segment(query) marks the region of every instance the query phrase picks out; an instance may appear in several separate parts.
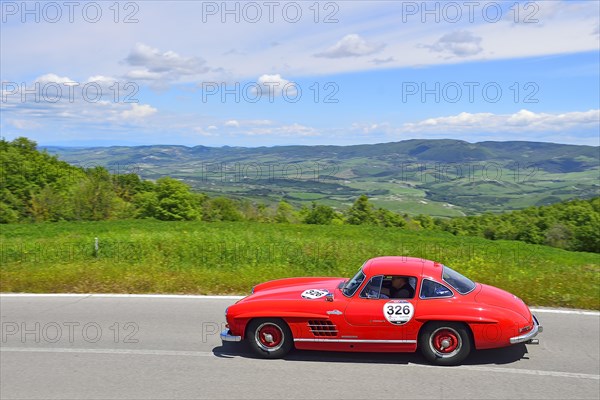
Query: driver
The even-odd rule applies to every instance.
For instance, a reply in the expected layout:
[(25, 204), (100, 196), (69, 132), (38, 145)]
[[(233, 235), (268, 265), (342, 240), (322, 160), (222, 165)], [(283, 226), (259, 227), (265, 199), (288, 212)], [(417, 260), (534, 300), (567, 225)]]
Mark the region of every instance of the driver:
[(401, 276), (393, 276), (391, 282), (391, 286), (389, 296), (391, 298), (412, 298), (414, 295), (414, 290), (408, 282), (408, 278)]

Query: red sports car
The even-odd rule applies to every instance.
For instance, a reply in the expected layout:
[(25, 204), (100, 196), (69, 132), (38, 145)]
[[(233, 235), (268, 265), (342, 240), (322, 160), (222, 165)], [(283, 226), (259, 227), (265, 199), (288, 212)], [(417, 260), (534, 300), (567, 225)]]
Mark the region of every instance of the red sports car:
[(221, 340), (235, 342), (246, 339), (255, 352), (265, 358), (282, 358), (293, 348), (311, 350), (367, 352), (414, 352), (418, 348), (430, 362), (440, 365), (455, 365), (464, 360), (472, 349), (485, 349), (502, 347), (517, 343), (531, 343), (542, 328), (523, 301), (513, 294), (494, 287), (474, 282), (448, 267), (436, 262), (417, 258), (399, 257), (379, 257), (367, 261), (352, 279), (326, 277), (316, 278), (290, 278), (271, 281), (255, 286), (251, 294), (226, 309), (227, 329), (221, 333)]

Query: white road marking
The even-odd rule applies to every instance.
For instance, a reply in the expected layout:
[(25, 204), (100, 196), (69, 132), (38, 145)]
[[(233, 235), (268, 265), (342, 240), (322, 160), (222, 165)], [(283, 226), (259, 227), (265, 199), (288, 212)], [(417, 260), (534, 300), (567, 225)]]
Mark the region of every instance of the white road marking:
[[(206, 357), (215, 357), (215, 359), (224, 360), (231, 358), (244, 359), (234, 355), (230, 355), (226, 358), (217, 357), (211, 352), (189, 351), (153, 350), (117, 349), (97, 349), (75, 348), (37, 348), (15, 347), (0, 347), (0, 352), (50, 353), (100, 354), (119, 355), (139, 355), (162, 356)], [(600, 380), (600, 375), (556, 371), (536, 370), (468, 365), (464, 365), (453, 367), (447, 367), (409, 363), (407, 367), (431, 368), (442, 369), (448, 372), (455, 370), (478, 371), (483, 372), (502, 373), (526, 375), (581, 379)]]
[(74, 297), (105, 298), (151, 298), (174, 299), (219, 299), (238, 300), (243, 298), (246, 296), (228, 295), (186, 295), (164, 294), (90, 294), (80, 293), (82, 294), (74, 293), (0, 293), (0, 297)]
[(542, 313), (565, 314), (585, 315), (590, 316), (600, 316), (600, 312), (596, 311), (577, 310), (563, 309), (541, 308), (531, 308), (531, 313)]
[[(178, 299), (208, 299), (239, 300), (246, 296), (226, 295), (186, 295), (164, 294), (104, 294), (50, 293), (0, 293), (0, 297), (78, 297), (101, 298), (155, 298)], [(538, 313), (567, 314), (591, 316), (600, 316), (600, 311), (566, 309), (544, 308), (531, 308), (531, 312)]]
[[(567, 378), (585, 379), (600, 380), (600, 375), (577, 373), (555, 371), (537, 370), (530, 370), (514, 368), (490, 367), (484, 366), (462, 365), (461, 366), (451, 367), (450, 368), (474, 371), (493, 372), (541, 376), (547, 376)], [(416, 364), (421, 367), (430, 367), (447, 369), (449, 367), (444, 367), (420, 365)]]
[(0, 352), (15, 352), (64, 353), (112, 354), (125, 355), (145, 355), (168, 356), (183, 356), (206, 357), (211, 357), (215, 355), (211, 352), (187, 351), (155, 350), (116, 349), (100, 349), (78, 348), (37, 348), (15, 347), (0, 347)]

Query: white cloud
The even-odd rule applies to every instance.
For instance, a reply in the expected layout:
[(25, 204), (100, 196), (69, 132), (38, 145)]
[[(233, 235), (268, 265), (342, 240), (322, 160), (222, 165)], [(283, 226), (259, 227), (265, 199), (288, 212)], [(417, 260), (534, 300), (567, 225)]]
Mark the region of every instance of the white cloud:
[(482, 38), (475, 35), (471, 32), (463, 30), (459, 30), (444, 35), (433, 44), (434, 45), (426, 46), (432, 51), (446, 54), (457, 57), (466, 57), (475, 55), (483, 51), (481, 45)]
[(273, 124), (273, 121), (266, 119), (262, 119), (264, 120), (248, 120), (243, 122), (246, 124), (256, 126), (268, 126)]
[(390, 133), (392, 130), (391, 126), (387, 121), (382, 123), (353, 123), (351, 127), (352, 131), (357, 131), (366, 135), (376, 133)]
[(211, 126), (209, 126), (206, 130), (202, 127), (197, 127), (193, 128), (193, 131), (201, 136), (210, 137), (218, 136), (219, 135), (213, 132), (209, 132), (210, 129), (211, 131)]
[(31, 130), (36, 129), (41, 127), (41, 124), (38, 123), (34, 121), (28, 120), (16, 119), (12, 119), (7, 121), (8, 123), (17, 129), (22, 130)]
[[(268, 75), (270, 74), (264, 74), (258, 78), (257, 82), (261, 89), (261, 98), (268, 99), (275, 97), (284, 95), (288, 98), (295, 98), (297, 95), (297, 87), (295, 83), (283, 78), (280, 74)], [(255, 88), (253, 91), (256, 96), (257, 91)]]
[(102, 82), (111, 84), (115, 82), (117, 80), (114, 78), (101, 75), (96, 75), (88, 78), (88, 82)]
[[(181, 80), (196, 82), (206, 79), (202, 71), (211, 68), (206, 74), (218, 81), (226, 79), (246, 79), (275, 71), (287, 76), (302, 76), (420, 65), (433, 65), (472, 59), (502, 59), (598, 51), (598, 35), (590, 35), (598, 23), (598, 1), (542, 1), (534, 3), (538, 10), (519, 2), (521, 24), (514, 24), (514, 14), (503, 6), (505, 18), (493, 24), (482, 20), (482, 3), (475, 6), (474, 21), (470, 22), (468, 9), (461, 1), (462, 17), (459, 23), (436, 23), (434, 16), (428, 15), (426, 23), (421, 23), (421, 15), (415, 15), (402, 24), (402, 2), (380, 2), (358, 1), (343, 3), (343, 17), (338, 24), (313, 24), (311, 2), (299, 2), (303, 10), (303, 19), (297, 24), (286, 23), (278, 17), (276, 23), (266, 23), (267, 13), (263, 13), (263, 20), (255, 25), (233, 22), (230, 15), (227, 23), (222, 23), (218, 14), (207, 23), (198, 23), (198, 15), (202, 14), (203, 2), (179, 2), (172, 7), (161, 6), (162, 2), (144, 2), (143, 15), (138, 24), (114, 24), (111, 18), (104, 18), (97, 24), (10, 24), (2, 30), (2, 70), (4, 78), (19, 82), (39, 74), (41, 59), (45, 68), (78, 79), (99, 73), (110, 76), (129, 77), (150, 82), (168, 78), (169, 82)], [(440, 57), (441, 53), (417, 47), (419, 43), (435, 44), (445, 34), (458, 29), (467, 29), (481, 39), (482, 51), (470, 57)], [(387, 44), (378, 59), (395, 58), (392, 62), (380, 64), (372, 62), (372, 57), (357, 57), (374, 49), (371, 42)], [(351, 38), (346, 46), (341, 39), (350, 32), (368, 32), (369, 36), (363, 51)], [(315, 54), (324, 52), (355, 57), (349, 64), (346, 58), (314, 58)], [(537, 18), (540, 23), (526, 23), (525, 18)], [(47, 43), (68, 43), (68, 46), (47, 46)], [(229, 49), (238, 49), (238, 53), (222, 54)], [(219, 75), (216, 67), (222, 67), (223, 74)], [(269, 44), (275, 41), (280, 44), (275, 47)], [(339, 49), (329, 45), (340, 43)], [(471, 45), (471, 52), (478, 48)]]
[[(82, 86), (92, 82), (98, 84), (103, 89), (107, 88), (112, 85), (116, 82), (118, 82), (118, 79), (109, 76), (97, 75), (91, 76), (86, 80), (82, 82), (65, 76), (60, 76), (56, 74), (52, 73), (48, 73), (43, 75), (36, 78), (34, 82), (42, 85), (49, 84), (55, 84), (66, 87), (71, 86)], [(81, 92), (81, 89), (74, 89), (73, 93), (77, 93)], [(31, 84), (27, 87), (33, 87)]]
[(224, 126), (229, 127), (236, 127), (236, 128), (240, 126), (239, 122), (236, 120), (229, 120), (224, 123)]
[(137, 69), (139, 70), (132, 70), (126, 73), (125, 76), (127, 79), (138, 80), (151, 80), (149, 81), (157, 80), (161, 79), (164, 76), (160, 73), (156, 72), (152, 72), (148, 70), (141, 70)]
[(270, 135), (280, 137), (298, 137), (319, 136), (320, 134), (315, 128), (297, 123), (292, 123), (294, 124), (283, 125), (272, 127), (265, 128), (263, 127), (250, 129), (242, 133), (250, 136), (263, 135)]
[(345, 36), (334, 45), (322, 52), (315, 54), (316, 57), (334, 58), (357, 57), (368, 55), (381, 51), (386, 45), (379, 43), (368, 42), (358, 34), (349, 34)]
[(154, 114), (159, 110), (147, 104), (132, 103), (130, 109), (125, 111), (121, 112), (121, 116), (125, 119), (142, 119), (150, 116)]
[(76, 81), (68, 77), (62, 77), (57, 75), (53, 73), (47, 73), (49, 74), (42, 75), (35, 79), (35, 82), (42, 84), (55, 83), (61, 85), (69, 86), (73, 86), (76, 82)]
[(199, 57), (184, 57), (173, 51), (162, 52), (158, 49), (154, 48), (142, 43), (137, 43), (130, 52), (124, 61), (130, 66), (142, 67), (128, 72), (126, 76), (135, 79), (157, 80), (162, 79), (177, 80), (181, 77), (199, 75), (210, 71), (205, 60)]
[(427, 132), (434, 131), (443, 133), (468, 132), (508, 132), (512, 133), (527, 132), (542, 132), (568, 130), (580, 128), (587, 129), (596, 127), (600, 128), (600, 109), (581, 112), (569, 112), (561, 114), (537, 113), (524, 109), (512, 114), (474, 113), (463, 112), (457, 115), (432, 118), (412, 123), (406, 123), (398, 131), (403, 132)]
[[(273, 125), (273, 121), (266, 119), (261, 120), (230, 120), (226, 121), (223, 125), (227, 127), (239, 128), (242, 127), (268, 126)], [(217, 129), (216, 126), (213, 126), (213, 129)], [(211, 127), (207, 128), (211, 130)]]
[(391, 63), (395, 61), (396, 61), (394, 57), (391, 56), (384, 59), (374, 58), (376, 59), (371, 60), (372, 63), (376, 65), (379, 65)]

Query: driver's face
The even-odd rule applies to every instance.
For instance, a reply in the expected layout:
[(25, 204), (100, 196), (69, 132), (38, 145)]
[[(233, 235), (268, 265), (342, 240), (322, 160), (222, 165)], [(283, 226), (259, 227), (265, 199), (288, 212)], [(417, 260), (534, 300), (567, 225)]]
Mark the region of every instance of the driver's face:
[(406, 279), (402, 277), (393, 277), (392, 280), (392, 286), (397, 289), (402, 287), (406, 283)]

